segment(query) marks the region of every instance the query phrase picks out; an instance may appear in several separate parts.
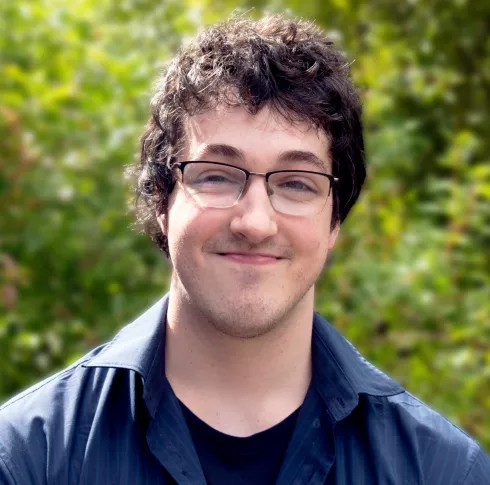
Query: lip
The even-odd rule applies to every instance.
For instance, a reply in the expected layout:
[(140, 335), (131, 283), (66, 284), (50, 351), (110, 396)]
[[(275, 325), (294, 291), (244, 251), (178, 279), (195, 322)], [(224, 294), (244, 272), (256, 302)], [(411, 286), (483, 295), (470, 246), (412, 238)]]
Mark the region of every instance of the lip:
[(283, 259), (272, 255), (256, 253), (218, 253), (218, 255), (225, 258), (230, 261), (237, 263), (244, 264), (248, 264), (263, 265), (275, 263)]

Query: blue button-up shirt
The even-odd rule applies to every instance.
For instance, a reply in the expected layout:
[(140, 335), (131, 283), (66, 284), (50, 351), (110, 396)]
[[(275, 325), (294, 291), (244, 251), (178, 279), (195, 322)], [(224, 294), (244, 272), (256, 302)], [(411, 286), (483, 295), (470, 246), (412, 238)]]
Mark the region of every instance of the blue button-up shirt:
[[(0, 408), (0, 484), (17, 485), (81, 485), (205, 484), (205, 479), (178, 401), (165, 377), (164, 360), (165, 317), (168, 300), (166, 296), (134, 322), (126, 327), (108, 344), (98, 348), (68, 368), (15, 397)], [(490, 485), (490, 461), (475, 441), (413, 396), (362, 358), (352, 345), (316, 313), (313, 319), (313, 379), (300, 413), (278, 477), (278, 485), (373, 484), (398, 485)]]

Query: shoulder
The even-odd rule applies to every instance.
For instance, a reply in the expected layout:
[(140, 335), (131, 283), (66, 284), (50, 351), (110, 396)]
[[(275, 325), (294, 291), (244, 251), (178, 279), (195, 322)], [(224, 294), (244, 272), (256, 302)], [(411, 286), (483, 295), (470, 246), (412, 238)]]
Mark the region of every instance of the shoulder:
[(75, 444), (74, 440), (75, 432), (77, 443), (87, 437), (100, 397), (110, 378), (111, 369), (87, 368), (83, 365), (99, 353), (105, 346), (96, 349), (69, 367), (31, 387), (11, 399), (0, 407), (0, 483), (6, 477), (12, 476), (10, 483), (45, 483), (47, 470), (52, 465), (47, 462), (49, 455), (53, 457), (59, 453), (58, 458), (69, 452), (66, 448)]
[(104, 345), (95, 349), (68, 367), (21, 392), (0, 406), (0, 423), (2, 423), (7, 419), (24, 415), (25, 411), (29, 409), (33, 406), (38, 410), (45, 408), (45, 412), (49, 413), (60, 400), (65, 391), (70, 392), (75, 391), (84, 384), (85, 380), (89, 377), (95, 377), (91, 370), (83, 366), (88, 362), (107, 346)]
[(313, 331), (314, 375), (317, 388), (336, 424), (337, 471), (340, 482), (347, 481), (353, 467), (371, 471), (379, 483), (399, 483), (400, 477), (404, 477), (404, 485), (424, 484), (439, 485), (468, 485), (490, 483), (490, 462), (478, 443), (459, 428), (411, 394), (365, 359), (354, 346), (323, 318), (315, 313)]
[(477, 442), (457, 426), (407, 391), (389, 396), (371, 396), (365, 395), (360, 397), (360, 405), (374, 441), (382, 444), (393, 464), (409, 463), (412, 468), (417, 467), (420, 471), (422, 483), (468, 485), (490, 483), (490, 461)]
[(147, 377), (155, 375), (155, 380), (160, 385), (147, 394), (148, 399), (155, 408), (162, 388), (160, 374), (160, 350), (163, 344), (162, 314), (166, 311), (168, 298), (164, 297), (129, 325), (124, 326), (109, 343), (97, 348), (66, 369), (19, 394), (0, 407), (0, 483), (21, 484), (70, 483), (70, 477), (78, 476), (82, 466), (90, 467), (98, 459), (104, 459), (100, 452), (101, 446), (106, 448), (109, 439), (119, 446), (122, 457), (125, 444), (140, 431), (138, 425), (146, 419), (148, 410), (144, 396), (143, 383)]
[(468, 450), (471, 454), (478, 446), (475, 440), (453, 423), (406, 390), (404, 392), (384, 398), (386, 403), (384, 407), (385, 412), (389, 411), (397, 421), (397, 425), (401, 428), (406, 428), (408, 435), (412, 436), (420, 441), (428, 442), (434, 440), (440, 441), (451, 448)]

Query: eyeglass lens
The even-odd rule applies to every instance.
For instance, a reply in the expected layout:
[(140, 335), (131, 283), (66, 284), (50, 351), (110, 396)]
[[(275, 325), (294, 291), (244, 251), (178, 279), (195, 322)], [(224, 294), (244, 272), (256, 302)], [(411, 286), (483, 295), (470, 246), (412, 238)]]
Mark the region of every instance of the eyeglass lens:
[[(201, 207), (218, 208), (225, 208), (233, 206), (239, 199), (243, 192), (247, 181), (246, 173), (238, 168), (218, 164), (198, 162), (186, 164), (183, 176), (183, 184), (185, 189), (196, 201)], [(294, 215), (312, 215), (320, 212), (324, 207), (330, 191), (330, 179), (320, 174), (299, 172), (280, 172), (271, 174), (268, 180), (269, 196), (273, 208), (279, 212)]]

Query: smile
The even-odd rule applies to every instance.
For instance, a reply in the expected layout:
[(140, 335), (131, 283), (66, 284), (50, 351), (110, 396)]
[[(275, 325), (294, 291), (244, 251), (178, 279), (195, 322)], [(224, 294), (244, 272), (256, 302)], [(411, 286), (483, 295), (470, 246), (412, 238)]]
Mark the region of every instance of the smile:
[(219, 253), (219, 256), (221, 256), (232, 262), (242, 264), (247, 264), (262, 265), (275, 263), (283, 259), (274, 256), (262, 254), (242, 253)]

